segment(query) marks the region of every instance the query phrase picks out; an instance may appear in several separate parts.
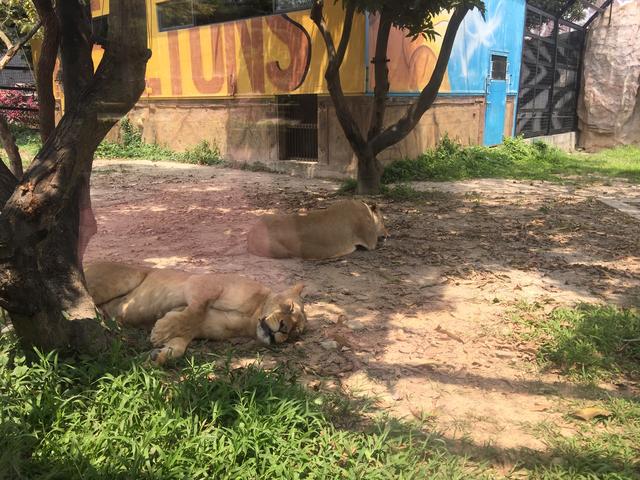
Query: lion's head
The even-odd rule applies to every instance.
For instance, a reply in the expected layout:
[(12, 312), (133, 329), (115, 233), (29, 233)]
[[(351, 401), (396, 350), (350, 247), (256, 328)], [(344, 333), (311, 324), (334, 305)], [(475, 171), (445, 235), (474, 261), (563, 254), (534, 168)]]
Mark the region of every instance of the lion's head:
[(374, 204), (367, 204), (371, 212), (376, 230), (376, 233), (379, 240), (382, 239), (382, 240), (386, 239), (390, 235), (384, 224), (382, 211), (378, 205)]
[(297, 284), (289, 289), (273, 297), (266, 302), (263, 311), (256, 328), (256, 333), (257, 337), (262, 343), (269, 344), (283, 343), (289, 339), (295, 338), (305, 330), (307, 320), (304, 310), (304, 305), (300, 295), (304, 287), (304, 284)]

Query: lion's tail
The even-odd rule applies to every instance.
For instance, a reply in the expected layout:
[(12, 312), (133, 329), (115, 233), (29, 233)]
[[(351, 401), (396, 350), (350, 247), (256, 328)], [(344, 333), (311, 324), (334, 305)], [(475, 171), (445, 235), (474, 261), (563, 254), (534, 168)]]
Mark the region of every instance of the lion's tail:
[(84, 271), (88, 290), (96, 305), (100, 306), (116, 298), (126, 295), (140, 285), (152, 268), (135, 266), (106, 262), (90, 264), (85, 266)]

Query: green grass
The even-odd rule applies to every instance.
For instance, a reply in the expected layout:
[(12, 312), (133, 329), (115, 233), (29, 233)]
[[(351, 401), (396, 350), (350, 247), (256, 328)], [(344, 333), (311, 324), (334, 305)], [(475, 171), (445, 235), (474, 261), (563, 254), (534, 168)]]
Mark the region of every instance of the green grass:
[[(568, 415), (565, 420), (571, 423), (576, 432), (568, 435), (552, 424), (538, 425), (536, 433), (549, 446), (549, 456), (553, 464), (544, 466), (531, 464), (529, 478), (542, 480), (561, 479), (616, 480), (640, 478), (640, 404), (637, 400), (620, 398), (610, 398), (595, 403), (591, 402), (588, 406), (598, 406), (610, 412), (611, 416), (605, 419), (592, 420), (587, 422), (575, 419)], [(577, 408), (585, 405), (573, 405)]]
[(104, 141), (98, 146), (95, 156), (99, 158), (133, 158), (155, 160), (165, 160), (204, 165), (220, 165), (225, 163), (217, 146), (204, 140), (191, 149), (181, 152), (176, 152), (160, 145), (147, 143), (143, 140), (141, 132), (133, 126), (128, 119), (124, 118), (120, 123), (121, 135), (121, 143)]
[(428, 151), (416, 159), (403, 159), (392, 163), (385, 168), (382, 179), (384, 184), (413, 181), (434, 181), (457, 180), (476, 178), (499, 178), (565, 181), (568, 176), (577, 176), (587, 180), (597, 177), (621, 177), (636, 182), (640, 182), (640, 147), (622, 147), (603, 151), (597, 154), (567, 154), (542, 142), (527, 143), (522, 138), (506, 138), (503, 144), (493, 147), (464, 147), (445, 136), (436, 149)]
[(589, 382), (604, 379), (609, 379), (619, 375), (640, 376), (640, 315), (636, 309), (622, 309), (614, 306), (581, 304), (574, 308), (563, 308), (557, 309), (547, 316), (537, 314), (535, 307), (521, 307), (516, 316), (517, 322), (525, 327), (521, 334), (528, 340), (534, 340), (539, 343), (538, 362), (543, 367), (557, 369), (577, 380)]
[[(16, 139), (16, 145), (18, 146), (22, 159), (24, 168), (28, 165), (40, 149), (42, 145), (38, 131), (33, 129), (15, 125), (10, 125), (11, 130)], [(2, 150), (2, 157), (5, 158), (6, 154)]]
[(328, 479), (346, 478), (389, 479), (439, 478), (445, 479), (482, 478), (481, 471), (461, 458), (448, 453), (441, 444), (408, 425), (392, 429), (388, 423), (372, 423), (356, 428), (340, 427), (351, 416), (355, 415), (353, 403), (328, 394), (308, 391), (298, 385), (291, 373), (283, 369), (267, 371), (255, 366), (236, 370), (210, 363), (183, 362), (174, 372), (153, 368), (129, 356), (118, 346), (108, 357), (65, 362), (52, 355), (42, 355), (30, 365), (5, 334), (0, 342), (0, 478), (24, 479), (169, 479), (289, 479), (303, 478)]
[[(159, 145), (145, 143), (140, 132), (125, 118), (120, 123), (121, 127), (122, 139), (120, 143), (104, 141), (97, 147), (95, 158), (129, 158), (172, 161), (203, 165), (221, 165), (225, 163), (217, 146), (204, 140), (192, 148), (180, 153)], [(16, 138), (16, 142), (20, 150), (25, 167), (29, 164), (42, 145), (37, 131), (20, 127), (12, 126), (12, 130)]]
[[(449, 193), (437, 190), (417, 190), (409, 184), (404, 183), (393, 185), (381, 185), (381, 194), (384, 198), (395, 201), (436, 201), (451, 197)], [(357, 189), (357, 181), (354, 179), (346, 179), (341, 185), (338, 190), (337, 194), (350, 196), (355, 194)]]

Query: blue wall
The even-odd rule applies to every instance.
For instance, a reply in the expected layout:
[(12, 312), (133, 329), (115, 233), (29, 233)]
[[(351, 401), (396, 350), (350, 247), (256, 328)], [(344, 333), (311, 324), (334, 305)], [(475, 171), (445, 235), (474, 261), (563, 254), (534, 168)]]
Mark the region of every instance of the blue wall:
[(491, 53), (506, 54), (508, 57), (508, 75), (507, 94), (517, 94), (519, 83), (525, 13), (525, 0), (485, 0), (486, 11), (484, 20), (479, 11), (475, 9), (467, 14), (457, 34), (448, 67), (448, 73), (452, 94), (485, 94), (485, 79), (489, 74)]

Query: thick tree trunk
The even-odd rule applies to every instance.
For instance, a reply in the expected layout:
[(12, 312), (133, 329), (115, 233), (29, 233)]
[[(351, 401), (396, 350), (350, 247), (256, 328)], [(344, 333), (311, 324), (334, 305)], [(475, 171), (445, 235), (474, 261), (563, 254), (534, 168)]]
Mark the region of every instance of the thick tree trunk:
[(9, 159), (11, 171), (16, 178), (16, 179), (20, 179), (23, 174), (22, 160), (14, 137), (4, 116), (0, 115), (0, 140), (2, 143), (3, 147), (7, 153)]
[(44, 31), (40, 54), (36, 71), (36, 83), (39, 107), (39, 126), (41, 138), (44, 143), (55, 128), (55, 99), (53, 91), (53, 74), (55, 67), (60, 40), (60, 30), (58, 20), (51, 0), (32, 0), (42, 23)]
[(370, 153), (363, 153), (358, 155), (357, 188), (357, 193), (363, 195), (376, 195), (380, 193), (381, 185), (381, 179), (383, 171), (382, 166), (374, 155)]
[[(145, 2), (141, 0), (110, 0), (110, 43), (92, 81), (78, 97), (76, 108), (67, 111), (36, 157), (2, 210), (0, 217), (0, 306), (9, 312), (13, 325), (23, 344), (47, 350), (54, 348), (91, 352), (106, 345), (109, 339), (105, 329), (95, 318), (94, 304), (85, 288), (82, 268), (78, 260), (79, 205), (90, 174), (91, 159), (99, 143), (117, 120), (129, 111), (143, 91), (146, 62), (150, 55), (146, 47), (146, 15)], [(6, 176), (0, 167), (0, 189), (5, 184)], [(6, 192), (0, 191), (0, 199)]]
[(431, 106), (436, 98), (444, 76), (458, 29), (467, 12), (471, 9), (472, 5), (463, 3), (454, 10), (446, 30), (438, 58), (430, 79), (417, 99), (400, 119), (391, 125), (384, 125), (387, 97), (390, 86), (387, 53), (389, 37), (393, 23), (390, 10), (385, 7), (381, 8), (379, 29), (376, 38), (376, 49), (373, 61), (375, 65), (375, 85), (371, 111), (370, 125), (365, 139), (349, 108), (341, 86), (340, 69), (350, 37), (355, 7), (354, 2), (345, 2), (345, 19), (338, 50), (336, 49), (332, 34), (328, 29), (323, 16), (324, 0), (315, 0), (310, 15), (325, 42), (329, 59), (325, 75), (327, 86), (335, 108), (338, 119), (347, 139), (358, 158), (358, 194), (378, 194), (381, 188), (382, 168), (377, 159), (378, 154), (406, 137), (415, 127), (423, 115)]
[[(93, 46), (91, 26), (91, 10), (88, 2), (83, 4), (78, 0), (68, 0), (56, 3), (56, 10), (61, 29), (67, 33), (62, 37), (60, 45), (60, 54), (64, 68), (62, 72), (63, 87), (65, 95), (65, 110), (71, 111), (78, 108), (81, 95), (90, 84), (93, 78), (94, 70), (93, 60), (91, 55)], [(88, 165), (83, 177), (79, 199), (79, 234), (77, 254), (78, 263), (82, 265), (83, 257), (89, 242), (97, 230), (97, 225), (91, 204), (90, 193), (90, 173), (92, 169), (93, 151), (88, 158), (78, 159), (83, 165)]]

